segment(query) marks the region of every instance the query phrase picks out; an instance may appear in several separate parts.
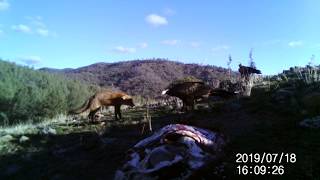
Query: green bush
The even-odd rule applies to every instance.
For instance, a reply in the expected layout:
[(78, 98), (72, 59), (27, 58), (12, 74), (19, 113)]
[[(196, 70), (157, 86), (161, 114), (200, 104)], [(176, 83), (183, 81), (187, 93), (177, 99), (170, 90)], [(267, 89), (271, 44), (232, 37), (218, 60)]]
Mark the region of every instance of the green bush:
[(80, 106), (97, 88), (74, 80), (66, 79), (65, 76), (43, 72), (26, 67), (19, 66), (15, 64), (0, 60), (0, 115), (1, 113), (0, 121), (0, 125), (15, 124), (24, 121), (38, 121), (47, 118), (51, 118), (59, 114), (63, 114)]

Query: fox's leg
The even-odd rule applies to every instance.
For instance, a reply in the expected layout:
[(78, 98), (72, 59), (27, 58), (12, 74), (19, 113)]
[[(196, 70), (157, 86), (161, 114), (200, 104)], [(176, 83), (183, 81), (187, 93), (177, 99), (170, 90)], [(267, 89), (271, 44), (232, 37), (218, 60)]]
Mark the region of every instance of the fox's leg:
[(95, 120), (95, 116), (97, 112), (102, 108), (100, 107), (98, 107), (98, 108), (92, 111), (90, 111), (89, 116), (89, 120), (92, 122), (96, 121)]
[(118, 107), (120, 106), (116, 105), (114, 106), (115, 114), (115, 120), (118, 120)]
[(118, 111), (119, 119), (122, 119), (121, 110), (121, 105), (118, 106)]
[(116, 120), (122, 119), (121, 118), (120, 105), (115, 105), (114, 108), (114, 112)]
[(93, 122), (94, 116), (94, 112), (92, 111), (91, 110), (88, 116), (89, 122)]

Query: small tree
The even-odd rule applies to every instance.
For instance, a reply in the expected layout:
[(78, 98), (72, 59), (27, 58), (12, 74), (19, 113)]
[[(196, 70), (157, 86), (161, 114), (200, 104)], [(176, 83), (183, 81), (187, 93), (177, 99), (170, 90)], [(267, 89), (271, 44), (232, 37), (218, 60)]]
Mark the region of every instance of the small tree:
[(232, 58), (230, 54), (229, 53), (227, 65), (228, 66), (228, 70), (229, 78), (231, 78), (231, 67), (230, 66), (232, 62)]
[(309, 66), (311, 66), (315, 65), (315, 55), (313, 54), (310, 59), (308, 63)]
[(251, 48), (249, 54), (249, 66), (253, 68), (256, 68), (256, 65), (254, 61), (253, 54), (253, 48)]
[[(254, 80), (255, 78), (254, 74), (250, 73), (247, 73), (243, 78), (242, 76), (241, 82), (243, 89), (242, 95), (243, 94), (245, 96), (250, 96), (251, 94), (251, 90), (254, 84)], [(254, 61), (253, 54), (253, 48), (251, 48), (249, 54), (249, 67), (256, 69), (256, 65)]]

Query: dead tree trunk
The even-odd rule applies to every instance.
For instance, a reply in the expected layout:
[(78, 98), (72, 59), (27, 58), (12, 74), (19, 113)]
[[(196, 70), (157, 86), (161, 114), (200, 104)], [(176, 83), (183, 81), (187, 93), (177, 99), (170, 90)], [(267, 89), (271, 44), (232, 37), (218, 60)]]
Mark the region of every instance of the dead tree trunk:
[(255, 78), (253, 74), (251, 75), (247, 75), (243, 77), (241, 77), (242, 94), (242, 96), (250, 97), (251, 95), (251, 90), (254, 84), (254, 78)]

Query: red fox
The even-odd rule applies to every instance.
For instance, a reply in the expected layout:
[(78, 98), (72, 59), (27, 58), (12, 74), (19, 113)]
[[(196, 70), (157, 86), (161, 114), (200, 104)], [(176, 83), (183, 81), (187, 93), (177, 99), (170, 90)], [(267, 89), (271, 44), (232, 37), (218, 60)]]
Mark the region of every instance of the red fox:
[(86, 111), (90, 111), (88, 117), (91, 122), (93, 122), (96, 114), (103, 106), (114, 106), (115, 110), (115, 119), (117, 120), (122, 118), (120, 109), (121, 105), (127, 105), (132, 107), (136, 105), (134, 105), (132, 97), (122, 92), (115, 92), (108, 90), (104, 90), (100, 92), (98, 92), (92, 96), (84, 103), (82, 107), (77, 110), (73, 111), (70, 112), (74, 114), (79, 114)]

